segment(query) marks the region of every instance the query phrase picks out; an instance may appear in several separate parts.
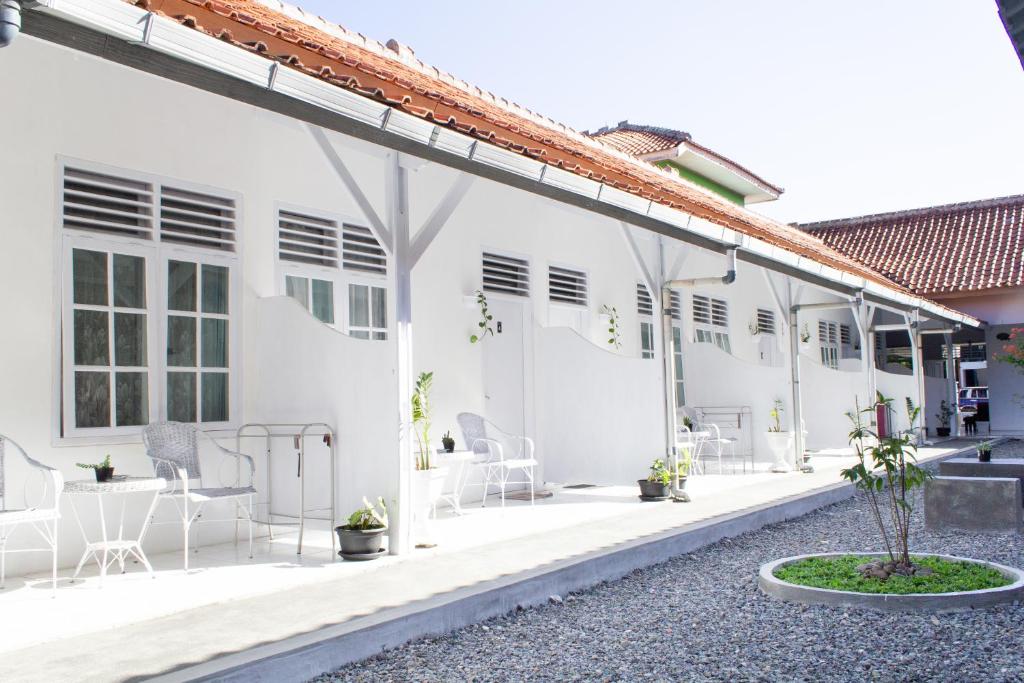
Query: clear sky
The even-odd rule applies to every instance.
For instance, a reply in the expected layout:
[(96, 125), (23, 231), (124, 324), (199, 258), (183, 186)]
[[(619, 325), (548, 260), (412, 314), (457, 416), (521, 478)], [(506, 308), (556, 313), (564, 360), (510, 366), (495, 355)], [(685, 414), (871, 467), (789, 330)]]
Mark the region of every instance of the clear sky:
[(1024, 193), (1024, 72), (998, 17), (994, 0), (863, 0), (859, 2), (675, 0), (590, 1), (518, 0), (514, 3), (391, 0), (387, 2), (297, 0), (300, 6), (381, 42), (394, 38), (414, 49), (420, 60), (582, 131), (622, 121), (677, 128), (787, 190), (781, 200), (755, 208), (783, 221), (815, 220)]

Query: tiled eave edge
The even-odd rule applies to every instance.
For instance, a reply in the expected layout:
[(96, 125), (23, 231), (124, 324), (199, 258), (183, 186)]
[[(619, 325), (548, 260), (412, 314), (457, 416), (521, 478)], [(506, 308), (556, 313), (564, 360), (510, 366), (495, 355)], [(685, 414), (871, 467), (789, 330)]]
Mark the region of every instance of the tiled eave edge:
[(738, 246), (767, 260), (841, 286), (842, 290), (854, 289), (902, 308), (917, 308), (931, 317), (977, 327), (980, 323), (976, 319), (953, 310), (820, 263), (767, 242), (694, 217), (686, 213), (584, 177), (474, 139), (292, 69), (282, 68), (279, 64), (135, 6), (116, 0), (39, 0), (41, 11), (74, 23), (318, 107), (412, 141), (477, 163), (501, 170), (666, 224), (675, 230), (708, 239), (725, 247)]

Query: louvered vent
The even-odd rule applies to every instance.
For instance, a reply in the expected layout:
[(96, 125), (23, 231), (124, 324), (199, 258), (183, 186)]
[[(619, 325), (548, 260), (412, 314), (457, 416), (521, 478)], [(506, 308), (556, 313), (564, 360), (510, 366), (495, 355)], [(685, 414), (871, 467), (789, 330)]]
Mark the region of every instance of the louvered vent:
[(552, 302), (573, 304), (582, 306), (586, 306), (588, 301), (588, 291), (587, 276), (584, 272), (553, 266), (549, 266), (549, 298)]
[(852, 345), (852, 340), (851, 329), (849, 325), (843, 324), (840, 327), (840, 340), (843, 345)]
[(334, 268), (338, 267), (338, 227), (336, 221), (283, 210), (278, 215), (279, 228), (278, 235), (279, 258), (283, 260)]
[(819, 320), (818, 324), (819, 340), (820, 343), (829, 343), (834, 344), (837, 342), (838, 334), (836, 323)]
[(719, 299), (711, 299), (711, 322), (713, 326), (728, 327), (728, 305), (726, 301)]
[(675, 291), (670, 291), (670, 308), (671, 318), (674, 320), (682, 320), (682, 312), (681, 295)]
[(63, 227), (68, 228), (118, 234), (149, 239), (153, 238), (154, 196), (153, 186), (149, 183), (67, 167), (64, 169), (62, 207)]
[(653, 300), (651, 295), (646, 286), (642, 283), (638, 283), (636, 288), (637, 298), (637, 309), (639, 314), (649, 316), (653, 315)]
[(757, 308), (757, 332), (765, 334), (775, 334), (775, 317), (773, 311), (767, 309)]
[(376, 273), (382, 275), (387, 275), (387, 256), (384, 249), (369, 228), (354, 225), (344, 224), (342, 230), (342, 257), (344, 269)]
[(482, 260), (482, 270), (483, 290), (488, 291), (509, 294), (519, 296), (529, 296), (529, 265), (527, 260), (484, 252)]
[(728, 305), (725, 300), (715, 299), (700, 295), (693, 295), (693, 319), (695, 323), (724, 327), (728, 327)]
[(160, 196), (160, 239), (164, 242), (179, 243), (225, 251), (235, 251), (236, 235), (236, 205), (233, 199), (166, 186), (162, 186)]

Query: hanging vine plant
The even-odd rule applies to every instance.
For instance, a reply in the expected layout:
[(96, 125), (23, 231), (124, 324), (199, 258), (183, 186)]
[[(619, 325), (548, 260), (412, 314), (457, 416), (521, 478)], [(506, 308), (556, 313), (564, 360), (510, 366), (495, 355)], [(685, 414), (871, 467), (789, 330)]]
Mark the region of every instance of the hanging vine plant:
[(476, 290), (476, 297), (477, 303), (480, 309), (480, 321), (477, 323), (480, 330), (479, 334), (474, 334), (470, 336), (470, 343), (476, 343), (483, 340), (483, 338), (489, 334), (493, 336), (494, 332), (491, 326), (491, 322), (494, 317), (489, 313), (487, 299), (485, 294), (480, 290)]
[(619, 316), (615, 307), (611, 307), (604, 305), (601, 310), (602, 314), (608, 316), (608, 327), (607, 331), (609, 336), (608, 340), (608, 344), (617, 350), (621, 348), (621, 337), (619, 327)]

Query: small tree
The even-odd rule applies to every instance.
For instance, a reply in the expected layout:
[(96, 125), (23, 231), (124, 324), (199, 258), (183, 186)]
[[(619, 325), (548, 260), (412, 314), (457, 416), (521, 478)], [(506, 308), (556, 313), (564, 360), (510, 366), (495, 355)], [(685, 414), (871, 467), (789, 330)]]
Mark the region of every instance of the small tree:
[[(930, 474), (916, 464), (916, 446), (909, 433), (882, 439), (864, 423), (863, 414), (874, 414), (876, 406), (880, 404), (890, 408), (892, 401), (879, 393), (875, 405), (862, 410), (855, 403), (855, 410), (847, 413), (852, 425), (848, 440), (855, 450), (857, 465), (841, 471), (841, 476), (865, 493), (874, 519), (877, 525), (890, 560), (899, 566), (910, 567), (909, 534), (912, 509), (908, 498), (913, 489), (922, 486)], [(919, 414), (919, 409), (908, 407), (908, 416), (911, 420), (911, 431)]]

